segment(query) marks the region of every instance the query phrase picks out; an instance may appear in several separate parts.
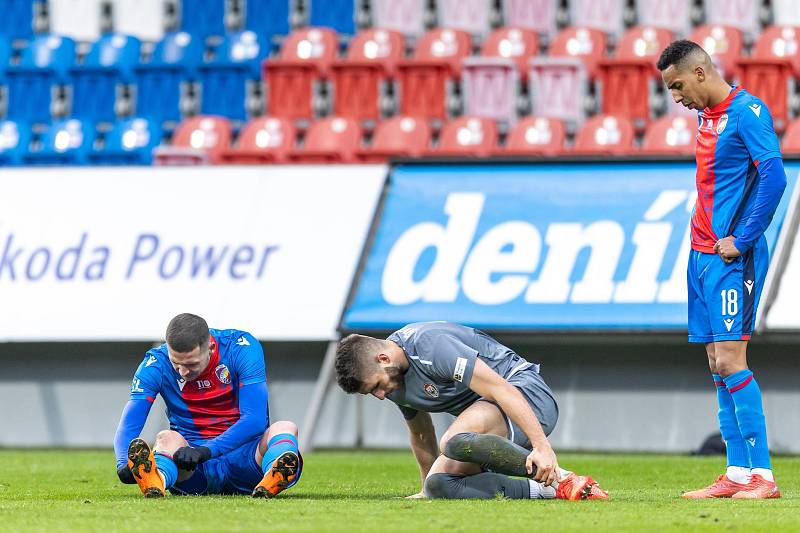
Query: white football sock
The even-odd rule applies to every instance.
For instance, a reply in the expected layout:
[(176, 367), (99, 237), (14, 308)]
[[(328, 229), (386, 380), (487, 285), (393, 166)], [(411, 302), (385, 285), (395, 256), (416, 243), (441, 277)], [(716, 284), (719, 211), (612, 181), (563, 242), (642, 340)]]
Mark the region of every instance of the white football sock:
[(751, 471), (748, 467), (732, 466), (728, 466), (726, 470), (726, 477), (732, 481), (742, 484), (747, 484), (750, 480)]
[(545, 486), (544, 484), (537, 482), (533, 480), (529, 480), (530, 499), (551, 499), (555, 498), (556, 489), (551, 486)]
[(754, 468), (751, 470), (751, 474), (758, 474), (767, 481), (774, 482), (774, 477), (771, 469), (758, 468)]

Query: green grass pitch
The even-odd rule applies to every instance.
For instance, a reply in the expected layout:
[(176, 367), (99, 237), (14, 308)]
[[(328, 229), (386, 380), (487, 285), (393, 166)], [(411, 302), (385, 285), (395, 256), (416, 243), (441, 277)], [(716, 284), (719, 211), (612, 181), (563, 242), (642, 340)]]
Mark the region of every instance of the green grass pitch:
[(144, 500), (136, 487), (117, 482), (111, 451), (0, 450), (0, 531), (98, 531), (102, 532), (125, 531), (168, 533), (183, 531), (289, 531), (450, 532), (495, 531), (515, 532), (538, 531), (558, 532), (563, 531), (800, 531), (800, 458), (778, 458), (773, 462), (784, 498), (770, 501), (684, 501), (679, 498), (681, 491), (709, 483), (721, 470), (724, 459), (653, 455), (560, 454), (561, 465), (593, 476), (610, 492), (613, 500), (584, 502), (491, 500), (487, 501), (412, 501), (401, 498), (418, 490), (418, 472), (410, 452), (318, 452), (305, 456), (305, 470), (299, 485), (274, 500), (254, 500), (248, 497), (168, 497), (162, 500)]

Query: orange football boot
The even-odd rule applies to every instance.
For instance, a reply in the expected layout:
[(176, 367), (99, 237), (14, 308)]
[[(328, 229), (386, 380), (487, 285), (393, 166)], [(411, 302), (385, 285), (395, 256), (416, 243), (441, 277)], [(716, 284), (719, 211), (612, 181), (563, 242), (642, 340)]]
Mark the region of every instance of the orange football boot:
[(165, 482), (157, 468), (154, 455), (149, 445), (142, 439), (138, 438), (131, 441), (128, 450), (128, 466), (132, 473), (139, 487), (146, 498), (153, 498), (165, 496)]
[(253, 498), (272, 498), (284, 490), (295, 480), (299, 470), (299, 459), (297, 454), (291, 451), (287, 451), (282, 454), (273, 462), (272, 466), (252, 492)]
[(579, 476), (574, 473), (570, 473), (557, 484), (556, 495), (556, 499), (574, 500), (604, 500), (609, 498), (608, 493), (601, 488), (598, 483), (589, 476)]
[(688, 499), (730, 498), (735, 494), (741, 491), (747, 490), (752, 485), (738, 483), (731, 480), (724, 474), (718, 477), (715, 482), (705, 488), (683, 493), (682, 498)]
[(772, 499), (781, 497), (779, 489), (774, 481), (768, 481), (758, 474), (752, 474), (750, 482), (745, 489), (733, 494), (731, 498), (738, 499)]

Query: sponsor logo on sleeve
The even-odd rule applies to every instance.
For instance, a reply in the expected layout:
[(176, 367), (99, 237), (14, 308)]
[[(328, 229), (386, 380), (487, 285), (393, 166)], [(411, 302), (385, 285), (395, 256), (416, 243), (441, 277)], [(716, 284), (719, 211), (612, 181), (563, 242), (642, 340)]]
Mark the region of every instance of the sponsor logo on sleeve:
[(760, 117), (761, 105), (757, 104), (753, 104), (749, 106), (749, 107), (754, 114), (758, 117)]
[(134, 393), (141, 393), (145, 392), (143, 388), (141, 388), (141, 384), (140, 379), (134, 378), (133, 378), (131, 386), (131, 392)]
[(250, 346), (250, 344), (248, 340), (243, 336), (242, 336), (237, 339), (236, 344), (240, 346)]
[(462, 357), (458, 357), (456, 363), (454, 372), (453, 377), (454, 381), (463, 382), (464, 373), (467, 363), (467, 359)]
[(157, 358), (153, 355), (150, 355), (150, 356), (148, 360), (145, 365), (147, 367), (148, 367), (157, 362)]

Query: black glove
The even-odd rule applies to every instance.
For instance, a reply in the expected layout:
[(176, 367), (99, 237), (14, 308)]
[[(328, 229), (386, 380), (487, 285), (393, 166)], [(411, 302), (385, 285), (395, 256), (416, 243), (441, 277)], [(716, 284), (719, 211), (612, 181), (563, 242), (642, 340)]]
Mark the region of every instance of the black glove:
[(192, 471), (196, 469), (197, 465), (210, 459), (212, 455), (210, 449), (204, 446), (193, 447), (189, 446), (185, 446), (178, 449), (173, 455), (173, 460), (180, 470)]
[(122, 465), (124, 466), (119, 467), (117, 471), (118, 476), (120, 480), (123, 484), (136, 484), (136, 481), (131, 471), (127, 465)]

